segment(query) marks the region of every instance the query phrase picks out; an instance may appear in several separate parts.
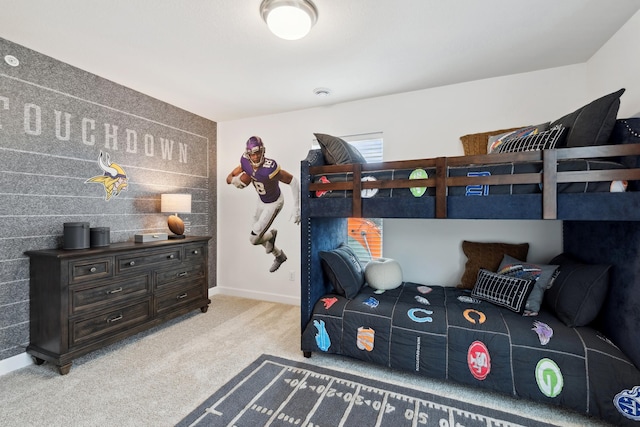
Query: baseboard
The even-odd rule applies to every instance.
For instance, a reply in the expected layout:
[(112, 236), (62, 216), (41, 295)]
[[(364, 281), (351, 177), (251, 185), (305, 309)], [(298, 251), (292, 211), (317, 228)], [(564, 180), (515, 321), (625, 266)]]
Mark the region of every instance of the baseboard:
[(289, 296), (264, 292), (253, 291), (231, 288), (226, 288), (219, 285), (209, 289), (209, 296), (220, 295), (226, 295), (250, 299), (281, 303), (291, 305), (300, 305), (299, 297)]
[(30, 365), (34, 363), (31, 357), (25, 352), (12, 357), (6, 359), (0, 360), (0, 376), (7, 374), (13, 371)]

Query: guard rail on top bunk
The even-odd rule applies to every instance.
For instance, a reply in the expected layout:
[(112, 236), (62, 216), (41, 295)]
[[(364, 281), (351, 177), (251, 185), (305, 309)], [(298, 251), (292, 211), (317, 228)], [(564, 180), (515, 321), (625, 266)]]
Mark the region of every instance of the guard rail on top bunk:
[[(628, 181), (640, 180), (640, 168), (605, 170), (573, 171), (558, 171), (558, 161), (572, 159), (603, 159), (616, 160), (620, 157), (629, 156), (640, 156), (640, 144), (620, 144), (583, 147), (565, 148), (526, 152), (448, 157), (360, 164), (309, 166), (309, 176), (333, 173), (353, 173), (352, 180), (346, 182), (324, 183), (311, 181), (308, 186), (308, 191), (352, 190), (352, 208), (351, 217), (362, 217), (362, 202), (361, 191), (365, 189), (389, 189), (419, 187), (435, 187), (435, 218), (447, 218), (447, 187), (477, 185), (542, 184), (542, 219), (558, 219), (557, 184), (576, 182), (589, 182), (623, 180)], [(542, 162), (542, 173), (464, 177), (449, 177), (447, 172), (449, 167), (486, 165), (491, 165), (511, 162)], [(373, 181), (361, 181), (362, 173), (398, 169), (436, 168), (436, 176), (423, 179), (381, 179)]]

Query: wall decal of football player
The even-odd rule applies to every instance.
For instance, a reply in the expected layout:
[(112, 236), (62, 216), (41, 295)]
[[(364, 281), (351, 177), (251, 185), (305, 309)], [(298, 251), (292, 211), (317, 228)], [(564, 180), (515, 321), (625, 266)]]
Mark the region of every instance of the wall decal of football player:
[(284, 198), (281, 192), (279, 184), (281, 182), (289, 185), (292, 192), (294, 204), (290, 219), (296, 224), (300, 224), (299, 191), (299, 182), (294, 176), (280, 167), (275, 160), (265, 157), (265, 146), (261, 138), (257, 136), (251, 136), (246, 143), (246, 149), (240, 159), (240, 164), (231, 171), (226, 179), (227, 184), (232, 184), (241, 190), (251, 183), (254, 187), (259, 196), (253, 220), (252, 229), (250, 235), (250, 242), (254, 245), (264, 245), (267, 254), (271, 253), (276, 258), (268, 271), (275, 272), (287, 259), (285, 253), (275, 245), (277, 229), (269, 229), (276, 217), (282, 209), (284, 204)]
[(104, 173), (101, 175), (95, 176), (86, 180), (85, 183), (98, 183), (104, 185), (105, 195), (105, 200), (109, 201), (112, 196), (118, 196), (120, 192), (127, 189), (128, 183), (128, 178), (123, 168), (119, 165), (110, 161), (110, 157), (108, 153), (105, 154), (101, 151), (98, 158), (98, 164)]

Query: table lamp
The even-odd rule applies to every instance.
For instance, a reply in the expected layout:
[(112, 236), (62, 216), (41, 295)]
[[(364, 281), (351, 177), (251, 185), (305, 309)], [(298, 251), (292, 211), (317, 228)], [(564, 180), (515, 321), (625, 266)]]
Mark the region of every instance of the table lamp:
[(174, 213), (168, 217), (168, 228), (175, 234), (167, 236), (171, 239), (180, 239), (185, 238), (184, 234), (184, 223), (182, 219), (178, 217), (178, 213), (191, 213), (191, 194), (161, 194), (161, 212), (166, 213)]

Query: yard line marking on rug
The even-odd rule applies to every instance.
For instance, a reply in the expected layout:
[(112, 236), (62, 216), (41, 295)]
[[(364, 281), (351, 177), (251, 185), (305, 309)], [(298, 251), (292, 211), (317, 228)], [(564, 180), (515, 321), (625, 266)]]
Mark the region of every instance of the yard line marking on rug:
[(240, 419), (255, 402), (263, 395), (267, 392), (272, 385), (276, 383), (284, 372), (288, 369), (284, 365), (279, 374), (274, 377), (267, 386), (262, 389), (238, 414), (232, 421), (229, 425), (235, 425), (235, 422)]
[(373, 379), (281, 358), (264, 355), (242, 371), (182, 420), (179, 426), (195, 425), (252, 427), (259, 426), (291, 425), (297, 427), (314, 427), (320, 425), (332, 425), (345, 427), (366, 425), (384, 427), (437, 425), (451, 427), (462, 425), (469, 427), (499, 426), (503, 427), (548, 426), (552, 424), (489, 408), (482, 407), (395, 384), (389, 384)]

